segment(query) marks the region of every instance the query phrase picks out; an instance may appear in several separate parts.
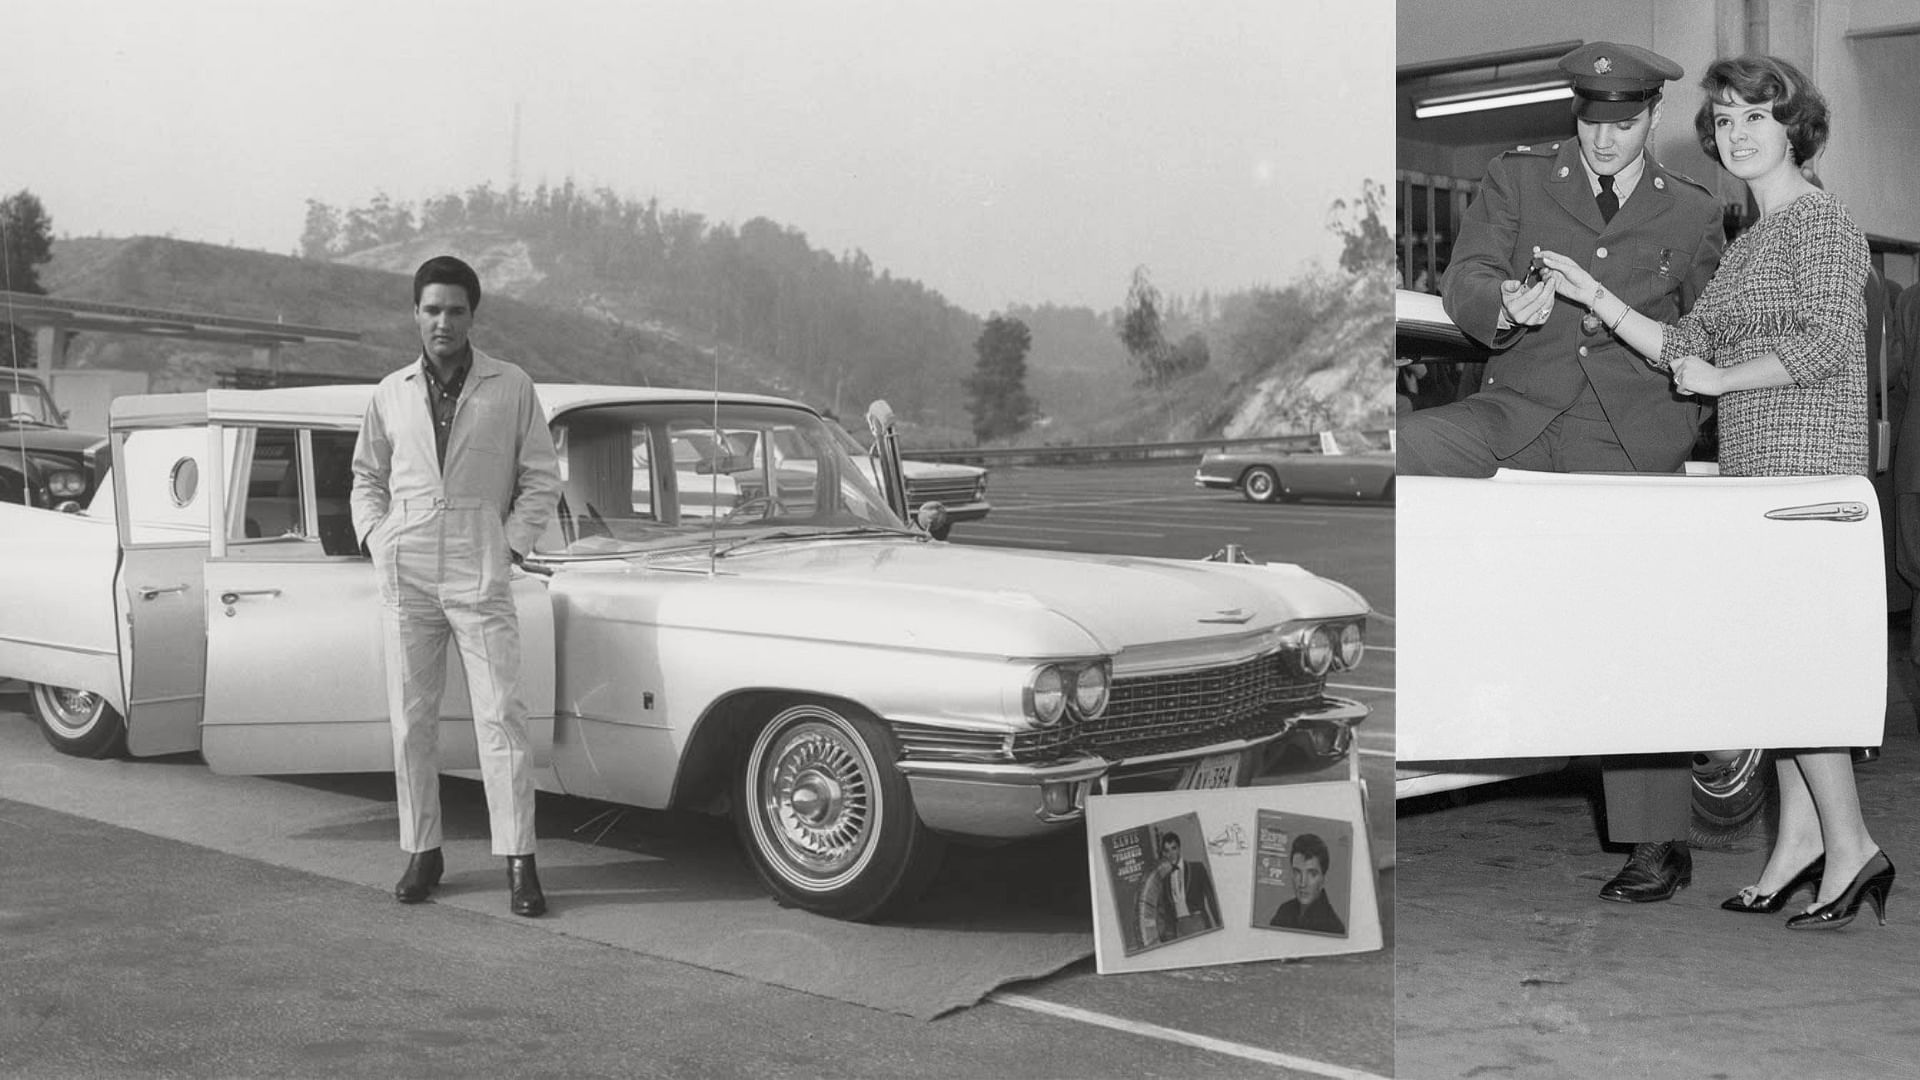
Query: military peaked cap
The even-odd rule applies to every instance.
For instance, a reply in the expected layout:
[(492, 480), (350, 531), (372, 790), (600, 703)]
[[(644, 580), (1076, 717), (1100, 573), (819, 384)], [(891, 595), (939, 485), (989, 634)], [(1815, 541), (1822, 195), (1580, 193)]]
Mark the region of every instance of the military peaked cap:
[(1636, 46), (1606, 42), (1594, 42), (1582, 46), (1562, 57), (1557, 66), (1571, 77), (1574, 93), (1573, 111), (1578, 118), (1591, 122), (1616, 122), (1629, 119), (1647, 108), (1658, 99), (1666, 82), (1682, 78), (1685, 72), (1679, 64), (1650, 50)]

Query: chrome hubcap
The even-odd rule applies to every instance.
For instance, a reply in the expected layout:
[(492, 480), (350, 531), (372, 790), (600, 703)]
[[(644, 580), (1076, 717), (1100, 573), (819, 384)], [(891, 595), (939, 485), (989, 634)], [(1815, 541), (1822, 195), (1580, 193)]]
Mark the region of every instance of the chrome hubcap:
[(75, 734), (82, 733), (97, 721), (102, 703), (100, 696), (88, 691), (59, 687), (36, 686), (34, 691), (44, 707), (44, 715), (58, 727)]
[(772, 840), (793, 870), (813, 884), (851, 872), (865, 856), (876, 814), (875, 793), (867, 758), (852, 735), (824, 719), (803, 721), (784, 730), (769, 743), (760, 773), (759, 800)]

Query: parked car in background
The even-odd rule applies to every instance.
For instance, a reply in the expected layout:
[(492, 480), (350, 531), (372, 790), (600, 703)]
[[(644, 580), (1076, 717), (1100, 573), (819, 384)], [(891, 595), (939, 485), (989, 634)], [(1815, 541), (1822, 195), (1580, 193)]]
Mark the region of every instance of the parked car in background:
[[(1349, 588), (1293, 566), (1027, 552), (943, 544), (907, 525), (817, 413), (781, 398), (609, 387), (542, 386), (564, 480), (555, 518), (512, 584), (522, 629), (523, 685), (542, 788), (631, 805), (731, 813), (744, 849), (770, 891), (790, 903), (839, 918), (875, 919), (913, 899), (949, 840), (998, 842), (1074, 826), (1091, 792), (1244, 785), (1287, 752), (1342, 756), (1368, 708), (1328, 692), (1328, 682), (1362, 663), (1368, 603)], [(111, 408), (111, 478), (84, 514), (0, 506), (0, 677), (26, 681), (37, 722), (55, 748), (81, 755), (200, 753), (215, 772), (261, 774), (391, 770), (376, 583), (349, 521), (350, 457), (370, 385), (121, 397)], [(477, 766), (463, 675), (450, 673), (442, 744), (446, 768)], [(812, 468), (745, 462), (747, 439), (788, 446)], [(899, 477), (898, 446), (883, 437), (878, 462), (889, 480)], [(720, 475), (733, 483), (725, 502), (714, 501)]]
[[(91, 498), (95, 487), (97, 458), (105, 446), (105, 435), (70, 431), (65, 427), (67, 415), (57, 407), (49, 389), (37, 375), (20, 368), (0, 369), (0, 447), (12, 452), (11, 460), (0, 460), (0, 492), (8, 502), (20, 502), (24, 495), (30, 505), (79, 508)], [(23, 469), (21, 458), (31, 459), (31, 466)], [(41, 491), (44, 501), (35, 501), (34, 491)]]
[(1391, 448), (1376, 446), (1354, 435), (1343, 440), (1333, 432), (1321, 432), (1319, 453), (1256, 447), (1208, 450), (1195, 474), (1195, 486), (1218, 489), (1238, 489), (1248, 501), (1263, 503), (1277, 501), (1292, 502), (1305, 498), (1328, 499), (1391, 500), (1394, 494), (1396, 455)]
[[(1683, 474), (1564, 474), (1503, 470), (1489, 480), (1401, 476), (1396, 509), (1397, 621), (1397, 794), (1404, 798), (1559, 768), (1576, 756), (1676, 752), (1694, 754), (1694, 836), (1705, 843), (1739, 834), (1757, 822), (1774, 781), (1768, 750), (1805, 745), (1816, 730), (1823, 744), (1877, 746), (1882, 738), (1887, 670), (1881, 522), (1872, 484), (1864, 477), (1723, 478), (1710, 463), (1695, 463)], [(1440, 311), (1437, 297), (1402, 293), (1397, 354), (1403, 363), (1474, 364), (1485, 356)], [(1471, 389), (1478, 377), (1436, 376), (1439, 385)]]
[[(924, 504), (937, 501), (944, 506), (951, 521), (958, 522), (985, 518), (992, 508), (986, 497), (987, 470), (981, 467), (955, 463), (903, 460), (901, 464), (907, 496), (909, 516), (915, 515)], [(876, 458), (865, 443), (837, 425), (828, 425), (848, 454), (863, 470), (869, 482), (879, 487)]]

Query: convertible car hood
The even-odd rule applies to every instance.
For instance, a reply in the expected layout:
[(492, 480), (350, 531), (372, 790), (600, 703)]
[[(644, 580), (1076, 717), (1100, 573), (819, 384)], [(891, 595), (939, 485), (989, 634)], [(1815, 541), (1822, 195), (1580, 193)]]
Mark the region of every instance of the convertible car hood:
[(723, 632), (767, 633), (962, 652), (1034, 656), (1104, 653), (1242, 637), (1294, 619), (1364, 613), (1368, 604), (1352, 590), (1291, 565), (1250, 566), (1151, 558), (1026, 552), (884, 540), (768, 544), (734, 551), (696, 588), (661, 589), (666, 580), (706, 570), (705, 557), (654, 561), (646, 570), (629, 561), (564, 570), (554, 578), (554, 592), (579, 613), (618, 619), (622, 609), (639, 610), (655, 602), (660, 623)]

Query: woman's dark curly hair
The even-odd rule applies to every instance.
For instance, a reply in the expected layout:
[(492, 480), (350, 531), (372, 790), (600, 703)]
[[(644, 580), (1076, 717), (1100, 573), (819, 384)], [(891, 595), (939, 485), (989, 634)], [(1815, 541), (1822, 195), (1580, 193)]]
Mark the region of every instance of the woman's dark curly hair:
[(1699, 84), (1707, 95), (1695, 117), (1696, 131), (1704, 152), (1722, 166), (1715, 139), (1713, 107), (1733, 105), (1736, 99), (1750, 103), (1771, 103), (1774, 118), (1786, 127), (1795, 164), (1805, 164), (1822, 149), (1829, 135), (1829, 111), (1824, 97), (1805, 75), (1788, 61), (1772, 56), (1744, 56), (1717, 60), (1707, 71)]

